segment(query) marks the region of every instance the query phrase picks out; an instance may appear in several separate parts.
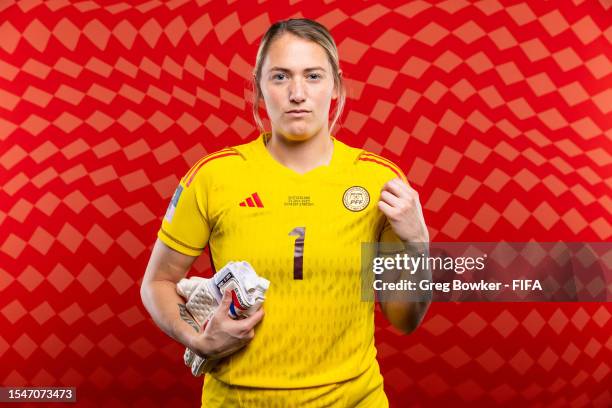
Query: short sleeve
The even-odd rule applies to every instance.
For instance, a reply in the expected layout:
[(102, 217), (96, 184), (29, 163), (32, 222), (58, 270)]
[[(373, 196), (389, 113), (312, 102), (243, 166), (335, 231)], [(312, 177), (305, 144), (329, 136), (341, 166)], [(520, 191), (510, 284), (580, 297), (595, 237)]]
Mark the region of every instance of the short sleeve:
[(210, 235), (210, 231), (207, 213), (207, 189), (201, 173), (195, 178), (183, 178), (174, 193), (170, 202), (157, 235), (162, 242), (174, 250), (189, 256), (199, 256), (207, 244)]

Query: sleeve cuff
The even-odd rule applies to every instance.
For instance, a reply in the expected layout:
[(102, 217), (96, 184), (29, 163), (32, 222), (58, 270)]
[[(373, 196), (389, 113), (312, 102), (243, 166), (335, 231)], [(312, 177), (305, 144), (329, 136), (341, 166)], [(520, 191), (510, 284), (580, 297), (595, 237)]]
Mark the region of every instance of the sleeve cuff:
[(167, 232), (162, 229), (160, 229), (157, 234), (157, 236), (164, 244), (180, 253), (190, 256), (199, 256), (202, 252), (204, 248), (197, 248), (189, 245), (183, 242), (172, 236)]

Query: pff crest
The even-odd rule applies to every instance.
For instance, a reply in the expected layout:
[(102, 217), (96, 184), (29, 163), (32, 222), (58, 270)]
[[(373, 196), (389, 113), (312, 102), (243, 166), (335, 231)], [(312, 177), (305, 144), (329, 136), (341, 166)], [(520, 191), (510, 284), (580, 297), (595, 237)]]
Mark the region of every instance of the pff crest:
[(351, 211), (357, 212), (362, 210), (366, 208), (369, 204), (370, 200), (369, 194), (366, 189), (360, 186), (352, 186), (345, 191), (343, 195), (343, 203), (346, 208)]

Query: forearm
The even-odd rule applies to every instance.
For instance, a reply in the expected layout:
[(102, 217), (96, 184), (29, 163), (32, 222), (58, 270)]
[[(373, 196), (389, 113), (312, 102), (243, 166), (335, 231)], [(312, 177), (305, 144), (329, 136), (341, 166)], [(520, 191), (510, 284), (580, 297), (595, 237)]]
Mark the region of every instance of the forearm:
[(418, 302), (402, 301), (387, 301), (381, 303), (381, 307), (386, 318), (395, 328), (407, 334), (413, 332), (418, 326), (424, 317), (430, 303), (429, 301)]
[[(431, 272), (427, 265), (421, 264), (422, 265), (414, 270), (405, 269), (386, 271), (384, 281), (393, 283), (406, 282), (412, 282), (414, 286), (413, 290), (388, 293), (380, 293), (379, 297), (383, 313), (392, 325), (399, 330), (405, 333), (410, 333), (416, 329), (424, 317), (431, 301), (431, 291), (425, 291), (420, 289), (419, 282), (423, 280), (431, 280)], [(405, 242), (405, 250), (397, 253), (401, 255), (406, 254), (411, 257), (420, 257), (428, 255), (428, 244), (422, 243), (417, 246)]]
[(192, 327), (193, 321), (189, 322), (190, 318), (181, 313), (181, 309), (184, 309), (184, 300), (177, 294), (175, 282), (158, 280), (154, 281), (144, 282), (141, 288), (141, 298), (145, 307), (158, 327), (170, 337), (187, 347), (191, 347), (192, 340), (197, 331), (195, 327)]

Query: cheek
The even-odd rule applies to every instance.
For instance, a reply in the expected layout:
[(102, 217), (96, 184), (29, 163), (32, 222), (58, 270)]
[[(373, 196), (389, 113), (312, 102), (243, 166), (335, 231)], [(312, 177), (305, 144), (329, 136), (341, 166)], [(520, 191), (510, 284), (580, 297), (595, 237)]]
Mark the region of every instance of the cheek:
[(267, 111), (272, 112), (277, 111), (279, 106), (279, 94), (269, 90), (262, 89), (262, 97), (261, 102), (265, 107)]
[(321, 105), (329, 105), (331, 102), (334, 93), (334, 89), (332, 88), (321, 89), (317, 94), (317, 99)]
[(316, 104), (318, 107), (317, 111), (318, 110), (323, 114), (327, 113), (329, 111), (331, 104), (332, 100), (333, 90), (329, 91), (328, 90), (324, 90), (317, 94), (316, 99)]

